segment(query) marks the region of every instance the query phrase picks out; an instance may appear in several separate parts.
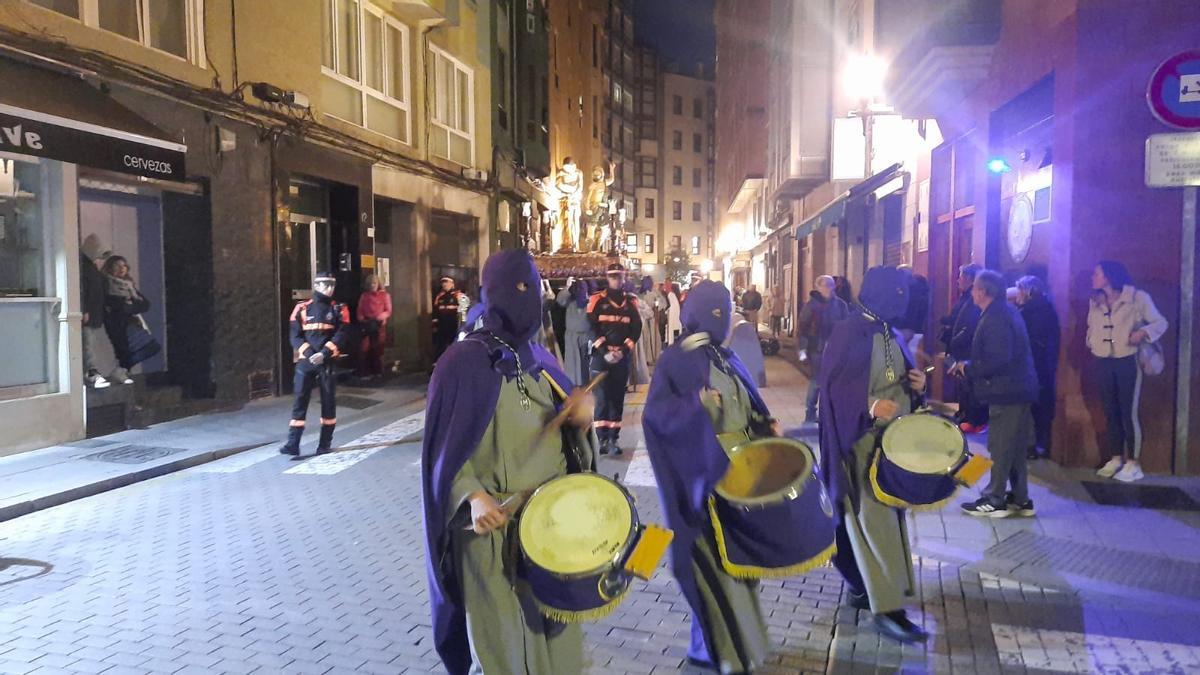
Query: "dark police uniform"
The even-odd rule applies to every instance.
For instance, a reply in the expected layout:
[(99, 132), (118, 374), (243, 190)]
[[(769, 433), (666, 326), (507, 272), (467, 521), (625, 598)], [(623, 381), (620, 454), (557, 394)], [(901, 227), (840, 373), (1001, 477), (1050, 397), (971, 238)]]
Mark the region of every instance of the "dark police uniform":
[[(593, 341), (589, 367), (593, 378), (602, 371), (608, 374), (595, 393), (596, 402), (594, 423), (601, 446), (601, 455), (611, 451), (622, 453), (617, 443), (622, 423), (624, 400), (629, 379), (631, 355), (641, 334), (642, 324), (635, 295), (622, 290), (610, 288), (590, 296), (587, 313), (597, 339)], [(604, 358), (610, 353), (620, 354), (621, 358), (614, 364)]]
[[(287, 444), (280, 451), (285, 454), (298, 454), (300, 440), (303, 432), (312, 389), (319, 385), (321, 394), (321, 429), (317, 453), (329, 451), (336, 422), (336, 381), (333, 369), (333, 360), (344, 353), (349, 337), (350, 315), (347, 306), (319, 293), (314, 292), (313, 298), (297, 304), (291, 315), (289, 334), (295, 357), (294, 401)], [(308, 359), (317, 353), (323, 353), (326, 360), (320, 365), (313, 365)]]
[(434, 361), (436, 362), (450, 345), (456, 341), (463, 309), (462, 305), (465, 295), (457, 289), (439, 292), (434, 301)]

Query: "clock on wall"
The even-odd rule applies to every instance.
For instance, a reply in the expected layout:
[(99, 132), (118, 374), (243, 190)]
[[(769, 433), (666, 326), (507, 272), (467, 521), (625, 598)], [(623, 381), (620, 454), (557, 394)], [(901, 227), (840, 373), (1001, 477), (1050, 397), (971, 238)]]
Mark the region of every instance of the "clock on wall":
[(1033, 207), (1032, 203), (1026, 195), (1021, 195), (1014, 200), (1009, 216), (1006, 241), (1011, 260), (1016, 263), (1020, 263), (1025, 260), (1029, 252), (1032, 235)]

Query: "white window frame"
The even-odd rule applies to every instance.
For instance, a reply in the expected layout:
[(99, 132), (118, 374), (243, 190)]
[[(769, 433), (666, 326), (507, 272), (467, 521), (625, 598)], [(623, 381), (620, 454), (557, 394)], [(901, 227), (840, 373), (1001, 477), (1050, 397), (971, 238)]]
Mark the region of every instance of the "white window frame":
[[(432, 67), (431, 99), (428, 103), (430, 111), (431, 134), (439, 130), (449, 135), (457, 136), (468, 141), (470, 148), (470, 164), (463, 164), (451, 158), (440, 155), (435, 156), (469, 168), (475, 164), (475, 131), (476, 127), (474, 77), (474, 70), (447, 52), (431, 44), (429, 48), (432, 57), (427, 67)], [(446, 121), (438, 119), (438, 103), (446, 94), (446, 84), (439, 80), (440, 67), (437, 59), (444, 59), (454, 66), (457, 74), (463, 74), (467, 80), (468, 101), (466, 102), (468, 117), (468, 131), (464, 132), (448, 125)], [(446, 139), (447, 155), (449, 154), (449, 138)], [(432, 143), (430, 143), (430, 153), (433, 154)]]
[[(321, 63), (321, 70), (324, 75), (359, 92), (362, 117), (361, 124), (326, 112), (328, 117), (361, 127), (368, 131), (412, 146), (411, 79), (411, 34), (408, 26), (377, 6), (364, 0), (348, 0), (356, 5), (357, 69), (359, 80), (355, 80)], [(365, 82), (367, 58), (365, 45), (364, 12), (382, 20), (381, 45), (384, 54), (380, 56), (382, 68), (381, 78), (385, 89), (391, 85), (392, 71), (396, 64), (384, 57), (389, 53), (390, 37), (389, 27), (397, 28), (400, 32), (402, 45), (394, 52), (402, 58), (400, 66), (403, 70), (402, 97), (397, 99), (395, 92), (379, 91)], [(397, 138), (369, 128), (368, 96), (405, 112), (404, 138)], [(340, 14), (337, 10), (337, 0), (320, 0), (331, 12), (330, 39), (332, 43), (334, 64), (338, 63), (341, 52), (339, 24)], [(325, 47), (323, 34), (321, 49)]]
[[(148, 27), (150, 23), (149, 5), (151, 0), (138, 0), (138, 28), (139, 38), (135, 39), (101, 28), (99, 20), (99, 0), (78, 0), (79, 21), (86, 26), (127, 41), (135, 43), (165, 55), (203, 68), (207, 67), (204, 36), (204, 0), (183, 0), (185, 4), (186, 56), (181, 56), (154, 46), (150, 42)], [(64, 16), (53, 10), (27, 2), (42, 10)]]

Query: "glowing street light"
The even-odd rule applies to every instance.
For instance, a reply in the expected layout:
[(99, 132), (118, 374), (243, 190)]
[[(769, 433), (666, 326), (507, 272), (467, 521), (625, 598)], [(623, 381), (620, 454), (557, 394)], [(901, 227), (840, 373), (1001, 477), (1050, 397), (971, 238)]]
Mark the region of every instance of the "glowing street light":
[(987, 168), (991, 173), (998, 174), (1006, 173), (1012, 170), (1012, 168), (1006, 160), (1002, 158), (992, 158), (986, 164)]
[(881, 58), (873, 54), (856, 54), (848, 57), (843, 74), (843, 89), (853, 99), (859, 101), (870, 102), (883, 96), (884, 90), (884, 84), (888, 69), (888, 64)]

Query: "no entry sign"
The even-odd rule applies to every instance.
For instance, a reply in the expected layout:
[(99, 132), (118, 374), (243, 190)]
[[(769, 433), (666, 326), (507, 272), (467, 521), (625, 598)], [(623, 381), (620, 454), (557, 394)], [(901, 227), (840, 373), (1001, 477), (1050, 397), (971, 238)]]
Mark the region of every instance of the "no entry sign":
[(1185, 129), (1200, 129), (1200, 50), (1190, 50), (1173, 56), (1162, 63), (1156, 70), (1151, 79), (1147, 93), (1147, 101), (1154, 115), (1168, 125)]

